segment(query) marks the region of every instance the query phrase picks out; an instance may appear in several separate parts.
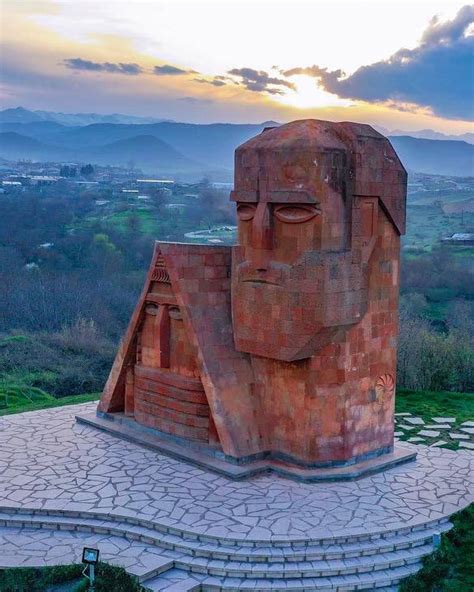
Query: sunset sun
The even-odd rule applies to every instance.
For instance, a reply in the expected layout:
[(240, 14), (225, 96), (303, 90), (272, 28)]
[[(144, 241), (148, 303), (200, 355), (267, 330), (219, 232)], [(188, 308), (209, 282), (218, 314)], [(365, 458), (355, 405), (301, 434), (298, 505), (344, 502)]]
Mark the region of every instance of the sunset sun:
[(341, 107), (350, 105), (352, 101), (345, 99), (341, 99), (335, 95), (328, 92), (319, 87), (316, 78), (305, 75), (295, 75), (290, 79), (295, 86), (295, 90), (288, 89), (288, 91), (281, 95), (277, 95), (277, 101), (296, 108), (303, 109), (315, 107), (315, 108), (335, 106)]

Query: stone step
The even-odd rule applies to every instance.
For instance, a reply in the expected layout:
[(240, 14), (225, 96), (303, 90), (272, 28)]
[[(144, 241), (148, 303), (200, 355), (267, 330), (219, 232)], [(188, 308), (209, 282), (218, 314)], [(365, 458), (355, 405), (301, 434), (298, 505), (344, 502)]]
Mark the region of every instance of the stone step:
[(228, 578), (264, 579), (269, 577), (277, 579), (312, 578), (317, 578), (339, 576), (386, 570), (419, 563), (423, 557), (431, 553), (434, 549), (431, 543), (416, 548), (371, 556), (346, 559), (322, 561), (301, 561), (274, 563), (264, 563), (212, 560), (196, 557), (183, 556), (183, 558), (174, 560), (174, 566), (193, 573)]
[(341, 545), (363, 543), (372, 541), (377, 543), (381, 540), (387, 540), (393, 537), (404, 537), (431, 529), (435, 531), (446, 530), (452, 526), (447, 517), (440, 519), (422, 522), (409, 526), (395, 528), (369, 534), (363, 533), (344, 536), (336, 535), (311, 539), (296, 539), (271, 537), (271, 539), (262, 539), (234, 538), (226, 536), (199, 534), (172, 526), (151, 521), (129, 514), (123, 514), (119, 511), (113, 514), (100, 512), (86, 511), (72, 511), (61, 509), (31, 509), (0, 506), (0, 522), (3, 515), (14, 516), (35, 516), (45, 520), (58, 517), (62, 520), (68, 520), (72, 523), (78, 523), (91, 520), (98, 521), (104, 524), (111, 522), (115, 525), (138, 526), (159, 533), (177, 536), (179, 540), (203, 543), (209, 543), (218, 547), (231, 547), (232, 551), (237, 547), (260, 549), (269, 546), (273, 549), (305, 549), (309, 546), (322, 547), (329, 545)]
[(4, 513), (0, 514), (0, 525), (8, 526), (73, 530), (121, 536), (147, 544), (151, 544), (165, 550), (178, 553), (180, 557), (185, 554), (203, 560), (246, 562), (271, 564), (316, 561), (328, 561), (347, 560), (359, 557), (365, 557), (412, 549), (430, 545), (434, 534), (448, 530), (451, 526), (451, 522), (445, 522), (434, 527), (416, 530), (405, 535), (394, 535), (358, 543), (316, 545), (311, 543), (305, 545), (282, 547), (263, 545), (259, 548), (235, 545), (225, 545), (225, 539), (221, 545), (214, 545), (196, 540), (187, 540), (172, 534), (160, 533), (153, 529), (143, 526), (122, 524), (113, 520), (102, 520), (91, 518), (75, 518), (38, 514)]
[[(240, 561), (269, 562), (334, 560), (375, 555), (382, 553), (387, 553), (399, 550), (414, 548), (431, 543), (433, 535), (448, 530), (448, 526), (442, 525), (442, 527), (427, 529), (404, 536), (395, 536), (363, 543), (352, 543), (345, 545), (322, 545), (282, 549), (262, 546), (255, 550), (242, 547), (227, 547), (221, 546), (217, 549), (207, 544), (192, 547), (191, 552), (196, 557), (204, 557), (214, 559), (229, 560), (232, 556), (234, 560)], [(184, 545), (172, 546), (177, 550), (184, 550)]]
[[(364, 554), (360, 549), (356, 556), (338, 558), (330, 554), (323, 560), (302, 560), (301, 549), (290, 547), (277, 550), (280, 558), (277, 562), (274, 555), (269, 562), (258, 548), (230, 547), (231, 553), (229, 560), (217, 560), (191, 553), (162, 547), (160, 534), (150, 528), (121, 525), (111, 520), (85, 519), (81, 521), (67, 517), (44, 515), (28, 515), (19, 512), (11, 513), (2, 512), (0, 522), (4, 530), (23, 528), (31, 529), (29, 535), (33, 540), (37, 530), (40, 536), (48, 530), (55, 532), (58, 539), (72, 535), (78, 537), (91, 533), (106, 537), (104, 545), (120, 536), (144, 550), (131, 565), (124, 565), (129, 572), (134, 574), (147, 589), (154, 591), (176, 592), (190, 590), (214, 591), (245, 590), (341, 590), (377, 590), (394, 587), (405, 577), (417, 571), (421, 565), (421, 559), (432, 551), (431, 539), (433, 527), (411, 533), (411, 540), (405, 540), (405, 546), (395, 535), (393, 542), (398, 543), (400, 548), (386, 552), (373, 553), (376, 541), (369, 541), (371, 554)], [(345, 552), (352, 555), (357, 552), (353, 543)], [(390, 537), (379, 538), (380, 545), (386, 544)], [(319, 545), (318, 550), (329, 554), (329, 549)], [(369, 545), (365, 543), (361, 547), (367, 550)], [(200, 541), (193, 541), (199, 549)], [(415, 544), (421, 539), (424, 544)]]
[(18, 567), (29, 567), (38, 568), (60, 564), (80, 564), (83, 546), (99, 548), (101, 560), (114, 565), (122, 567), (140, 582), (154, 578), (173, 568), (174, 564), (173, 559), (162, 555), (160, 550), (153, 546), (147, 546), (137, 541), (124, 541), (124, 537), (96, 535), (90, 532), (64, 531), (23, 527), (0, 527), (0, 569)]
[(403, 579), (411, 575), (420, 569), (422, 563), (414, 563), (408, 566), (373, 572), (369, 574), (355, 574), (343, 576), (312, 578), (299, 578), (280, 580), (269, 575), (268, 579), (246, 579), (231, 577), (204, 576), (199, 574), (190, 575), (179, 569), (173, 569), (162, 575), (142, 583), (148, 592), (215, 592), (220, 591), (225, 592), (245, 590), (251, 590), (255, 592), (288, 592), (288, 590), (294, 590), (299, 592), (320, 591), (342, 592), (356, 590), (362, 590), (378, 592), (395, 592)]
[(158, 576), (168, 571), (174, 567), (174, 561), (169, 558), (156, 555), (153, 559), (153, 562), (146, 566), (137, 566), (132, 569), (127, 568), (127, 571), (136, 577), (140, 583)]
[(201, 582), (197, 579), (189, 575), (184, 570), (173, 568), (163, 575), (153, 578), (141, 583), (147, 592), (193, 592), (201, 590)]
[[(300, 561), (289, 555), (285, 561), (275, 562), (236, 561), (234, 556), (228, 561), (209, 559), (171, 550), (164, 550), (160, 545), (159, 537), (141, 534), (125, 529), (120, 532), (124, 538), (146, 544), (150, 548), (157, 548), (159, 563), (154, 563), (137, 574), (141, 582), (148, 581), (162, 572), (168, 572), (172, 568), (176, 568), (195, 577), (222, 579), (227, 583), (237, 580), (263, 582), (255, 587), (265, 587), (269, 577), (275, 584), (289, 581), (310, 582), (310, 590), (314, 579), (323, 581), (352, 576), (360, 578), (376, 573), (391, 572), (402, 567), (407, 568), (418, 566), (422, 558), (433, 550), (431, 543), (411, 548), (373, 555), (339, 559), (330, 559), (323, 561)], [(113, 537), (117, 536), (117, 528), (92, 520), (87, 524), (78, 524), (70, 519), (46, 522), (45, 516), (29, 518), (17, 515), (13, 522), (18, 527), (19, 517), (22, 521), (21, 527), (41, 529), (43, 532), (47, 529), (79, 533), (86, 531)], [(6, 522), (7, 528), (12, 526), (12, 519)]]

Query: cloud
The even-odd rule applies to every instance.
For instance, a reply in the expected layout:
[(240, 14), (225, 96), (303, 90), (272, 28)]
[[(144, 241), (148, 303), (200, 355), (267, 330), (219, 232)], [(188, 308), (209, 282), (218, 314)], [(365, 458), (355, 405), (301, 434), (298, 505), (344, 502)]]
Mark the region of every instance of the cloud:
[(155, 66), (153, 71), (155, 75), (160, 76), (167, 75), (171, 75), (173, 76), (187, 74), (195, 72), (192, 70), (187, 70), (168, 64), (160, 66)]
[(197, 97), (187, 96), (186, 97), (182, 97), (177, 100), (179, 101), (190, 104), (206, 104), (213, 103), (214, 101), (210, 99), (196, 98)]
[(64, 65), (68, 68), (73, 70), (80, 71), (98, 72), (117, 73), (129, 75), (137, 75), (143, 72), (142, 67), (135, 63), (118, 63), (104, 62), (100, 63), (80, 58), (69, 58), (63, 60)]
[(304, 68), (294, 68), (281, 73), (288, 77), (298, 74), (314, 76), (325, 90), (344, 98), (359, 99), (371, 102), (383, 102), (390, 101), (396, 104), (412, 104), (429, 108), (437, 115), (453, 119), (472, 119), (474, 115), (474, 78), (473, 74), (474, 62), (474, 35), (469, 31), (474, 20), (474, 5), (462, 7), (453, 20), (443, 23), (435, 17), (423, 34), (419, 45), (414, 49), (401, 49), (387, 60), (361, 67), (346, 78), (341, 70), (329, 71), (316, 65)]
[(195, 78), (194, 81), (205, 84), (208, 84), (217, 87), (226, 86), (229, 82), (233, 84), (239, 84), (237, 83), (231, 79), (224, 76), (216, 76), (210, 79), (202, 78)]
[(249, 90), (255, 92), (265, 92), (271, 94), (284, 94), (284, 88), (295, 90), (295, 86), (292, 82), (282, 78), (274, 77), (264, 71), (257, 70), (247, 67), (242, 68), (234, 68), (227, 73), (240, 79), (242, 84)]
[[(78, 71), (117, 73), (131, 75), (136, 75), (145, 73), (150, 71), (135, 63), (127, 63), (95, 62), (81, 58), (69, 58), (62, 61), (67, 68)], [(168, 64), (153, 67), (153, 74), (160, 76), (175, 76), (193, 73), (197, 73), (193, 70), (187, 70)]]

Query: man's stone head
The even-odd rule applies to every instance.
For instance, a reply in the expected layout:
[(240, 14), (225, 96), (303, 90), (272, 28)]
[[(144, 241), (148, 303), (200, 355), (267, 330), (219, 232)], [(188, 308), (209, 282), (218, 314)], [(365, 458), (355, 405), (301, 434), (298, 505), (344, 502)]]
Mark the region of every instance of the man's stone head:
[[(237, 149), (235, 167), (235, 188), (230, 197), (236, 202), (240, 243), (233, 252), (232, 303), (235, 342), (238, 350), (266, 357), (289, 361), (310, 357), (342, 327), (359, 321), (365, 306), (366, 291), (361, 284), (362, 262), (354, 251), (353, 209), (356, 204), (357, 174), (365, 165), (372, 169), (368, 176), (375, 186), (365, 189), (365, 195), (381, 197), (381, 191), (374, 183), (382, 174), (384, 151), (388, 142), (368, 126), (305, 120), (266, 130)], [(362, 162), (364, 155), (363, 137), (366, 141), (367, 163)], [(370, 216), (374, 216), (377, 204), (375, 200)], [(397, 158), (395, 164), (401, 168)]]

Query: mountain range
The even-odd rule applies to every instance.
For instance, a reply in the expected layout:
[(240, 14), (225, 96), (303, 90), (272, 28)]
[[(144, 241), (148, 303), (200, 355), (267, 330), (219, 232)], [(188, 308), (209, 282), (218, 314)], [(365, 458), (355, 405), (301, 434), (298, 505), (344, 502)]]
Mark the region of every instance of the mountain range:
[(168, 120), (151, 117), (143, 117), (130, 115), (116, 114), (81, 113), (71, 114), (57, 112), (38, 110), (33, 111), (25, 109), (21, 107), (11, 108), (0, 111), (0, 122), (5, 123), (28, 123), (46, 121), (52, 121), (67, 126), (80, 126), (98, 123), (155, 123)]
[[(231, 177), (234, 151), (237, 146), (269, 126), (279, 124), (274, 122), (264, 122), (260, 124), (195, 124), (158, 120), (148, 121), (134, 116), (132, 122), (124, 120), (131, 116), (84, 114), (68, 115), (42, 111), (31, 111), (18, 108), (0, 111), (0, 157), (11, 160), (24, 159), (65, 162), (69, 161), (90, 162), (100, 164), (127, 165), (131, 163), (150, 173), (190, 175), (196, 177), (208, 174), (217, 180), (226, 180)], [(382, 130), (389, 138), (407, 169), (425, 173), (458, 176), (472, 176), (474, 172), (474, 145), (467, 141), (453, 140), (448, 136), (443, 139), (432, 139), (420, 138), (399, 132), (389, 135), (386, 130)], [(61, 122), (61, 117), (78, 118), (75, 124)], [(83, 123), (96, 117), (108, 120), (89, 123)]]

